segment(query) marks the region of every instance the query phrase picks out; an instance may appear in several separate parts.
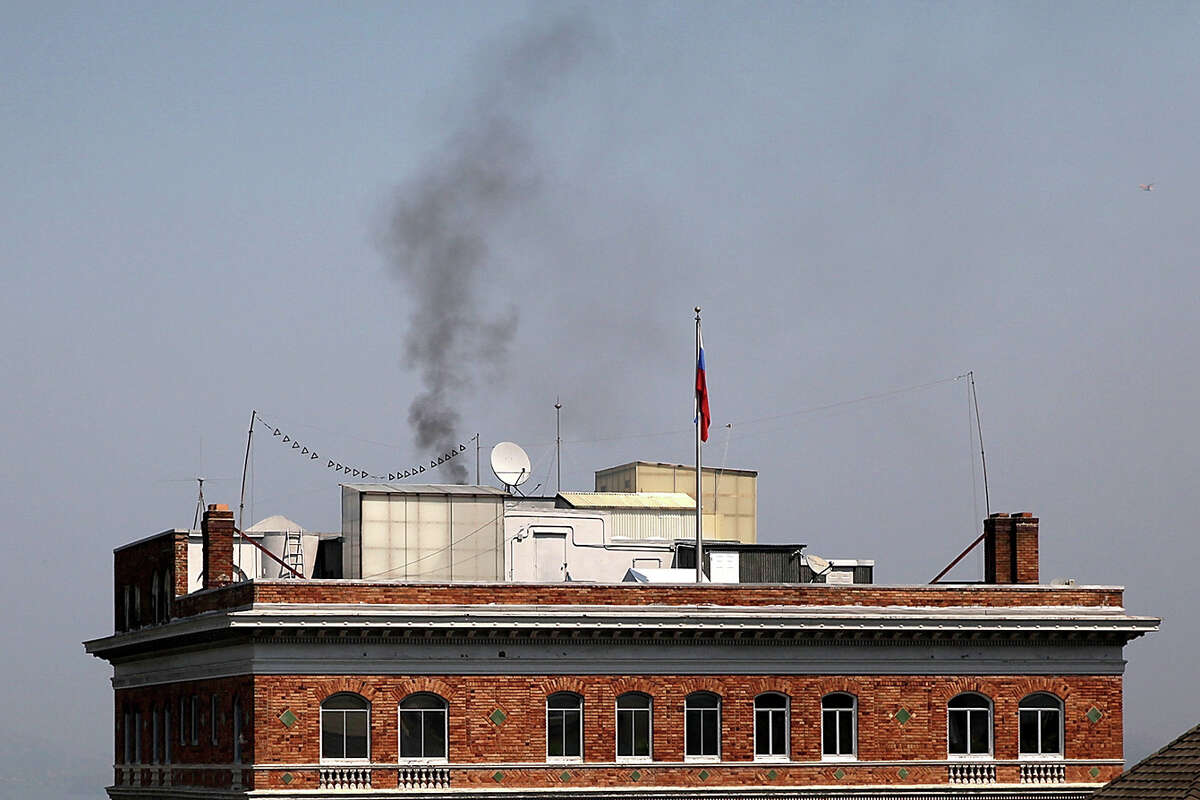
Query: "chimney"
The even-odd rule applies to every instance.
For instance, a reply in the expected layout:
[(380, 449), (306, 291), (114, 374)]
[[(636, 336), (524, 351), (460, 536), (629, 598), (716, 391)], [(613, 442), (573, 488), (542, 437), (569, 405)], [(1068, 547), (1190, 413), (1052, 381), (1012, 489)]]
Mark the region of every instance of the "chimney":
[(984, 583), (992, 584), (1039, 584), (1039, 551), (1038, 540), (1039, 520), (1028, 511), (1010, 515), (1006, 513), (994, 513), (984, 521), (985, 567)]
[(233, 584), (233, 542), (234, 522), (232, 513), (227, 504), (209, 504), (204, 514), (202, 524), (203, 562), (203, 589), (218, 588)]

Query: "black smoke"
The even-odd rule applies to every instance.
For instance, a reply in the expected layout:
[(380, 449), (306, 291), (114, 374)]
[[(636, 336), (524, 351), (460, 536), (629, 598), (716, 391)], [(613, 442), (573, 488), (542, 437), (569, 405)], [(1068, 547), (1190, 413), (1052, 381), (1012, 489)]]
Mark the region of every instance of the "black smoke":
[[(382, 239), (387, 257), (407, 289), (411, 311), (404, 340), (405, 360), (420, 373), (424, 389), (409, 405), (408, 420), (420, 449), (445, 452), (464, 438), (461, 409), (463, 396), (474, 387), (479, 372), (502, 370), (520, 320), (514, 307), (498, 309), (493, 298), (503, 296), (504, 277), (497, 264), (497, 245), (507, 219), (533, 202), (538, 194), (540, 166), (532, 118), (593, 43), (590, 27), (580, 18), (568, 18), (525, 31), (484, 65), (475, 83), (476, 95), (437, 158), (398, 190), (390, 207)], [(446, 478), (455, 483), (467, 482), (467, 466), (449, 461)]]

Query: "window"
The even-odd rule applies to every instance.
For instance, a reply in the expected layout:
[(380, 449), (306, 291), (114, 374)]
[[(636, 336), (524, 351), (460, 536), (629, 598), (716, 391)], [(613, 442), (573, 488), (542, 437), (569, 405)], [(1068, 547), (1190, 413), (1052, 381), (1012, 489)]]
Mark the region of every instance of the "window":
[(963, 693), (951, 699), (948, 704), (948, 750), (952, 757), (986, 757), (991, 755), (991, 703), (989, 699), (977, 693)]
[(788, 698), (782, 694), (771, 692), (762, 694), (755, 698), (754, 709), (754, 738), (756, 759), (786, 759), (788, 754)]
[(124, 743), (122, 761), (127, 764), (132, 763), (133, 751), (132, 738), (133, 740), (133, 725), (132, 714), (129, 710), (125, 710), (123, 717), (123, 735)]
[(168, 701), (163, 708), (163, 757), (164, 763), (170, 764), (172, 760), (172, 742), (171, 727), (172, 723), (171, 714), (171, 707)]
[(838, 692), (829, 694), (822, 698), (822, 755), (823, 759), (856, 758), (856, 699), (852, 694)]
[(720, 699), (717, 695), (707, 692), (697, 692), (688, 696), (685, 701), (685, 758), (691, 760), (720, 760)]
[(321, 705), (321, 751), (320, 756), (322, 760), (367, 760), (369, 751), (369, 704), (363, 697), (350, 693), (338, 693), (329, 698)]
[(616, 702), (616, 753), (619, 760), (651, 760), (652, 702), (650, 696), (640, 693), (627, 693), (619, 696)]
[(150, 593), (151, 599), (151, 606), (152, 622), (156, 623), (160, 621), (159, 599), (159, 576), (156, 570), (152, 576)]
[(233, 759), (234, 763), (241, 763), (242, 759), (242, 732), (243, 728), (242, 711), (240, 699), (235, 696), (232, 709), (232, 729)]
[(153, 707), (151, 711), (151, 763), (159, 763), (160, 753), (159, 749), (160, 727), (159, 708)]
[(448, 731), (447, 722), (447, 702), (438, 695), (430, 693), (421, 693), (408, 696), (399, 705), (400, 746), (399, 753), (401, 759), (421, 759), (446, 760)]
[(1046, 693), (1037, 693), (1024, 698), (1019, 704), (1019, 751), (1021, 757), (1062, 757), (1062, 726), (1063, 714), (1061, 701), (1053, 695)]
[(582, 729), (583, 701), (581, 696), (566, 691), (551, 695), (547, 700), (546, 724), (547, 736), (547, 760), (561, 760), (578, 761), (582, 760)]
[(210, 736), (211, 744), (215, 746), (219, 744), (218, 735), (218, 695), (214, 693), (210, 698)]
[(128, 585), (123, 587), (124, 611), (124, 625), (123, 630), (129, 631), (132, 627), (132, 587)]
[(179, 736), (180, 746), (187, 745), (186, 708), (186, 698), (180, 695), (179, 702)]
[(142, 764), (141, 735), (141, 713), (135, 710), (132, 715), (133, 759), (133, 763)]
[(198, 745), (199, 741), (199, 725), (198, 702), (198, 695), (193, 694), (190, 698), (190, 741), (193, 746)]

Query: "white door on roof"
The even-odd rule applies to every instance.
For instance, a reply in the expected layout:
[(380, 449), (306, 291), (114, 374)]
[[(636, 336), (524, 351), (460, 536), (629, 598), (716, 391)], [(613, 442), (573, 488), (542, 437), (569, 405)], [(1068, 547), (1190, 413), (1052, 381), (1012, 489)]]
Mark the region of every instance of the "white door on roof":
[(559, 533), (548, 533), (534, 532), (535, 548), (535, 580), (539, 582), (564, 582), (566, 574), (566, 535)]

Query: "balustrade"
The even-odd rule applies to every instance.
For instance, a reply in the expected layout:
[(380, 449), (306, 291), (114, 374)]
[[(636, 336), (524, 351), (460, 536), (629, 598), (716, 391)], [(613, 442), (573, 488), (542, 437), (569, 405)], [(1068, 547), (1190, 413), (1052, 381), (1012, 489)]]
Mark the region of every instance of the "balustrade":
[(358, 790), (371, 788), (371, 769), (364, 767), (321, 767), (319, 777), (319, 788), (334, 790)]
[(986, 763), (952, 763), (949, 767), (949, 784), (992, 784), (996, 782), (996, 769), (994, 764)]
[(1041, 784), (1065, 783), (1065, 768), (1064, 764), (1037, 762), (1022, 764), (1020, 768), (1020, 783)]

